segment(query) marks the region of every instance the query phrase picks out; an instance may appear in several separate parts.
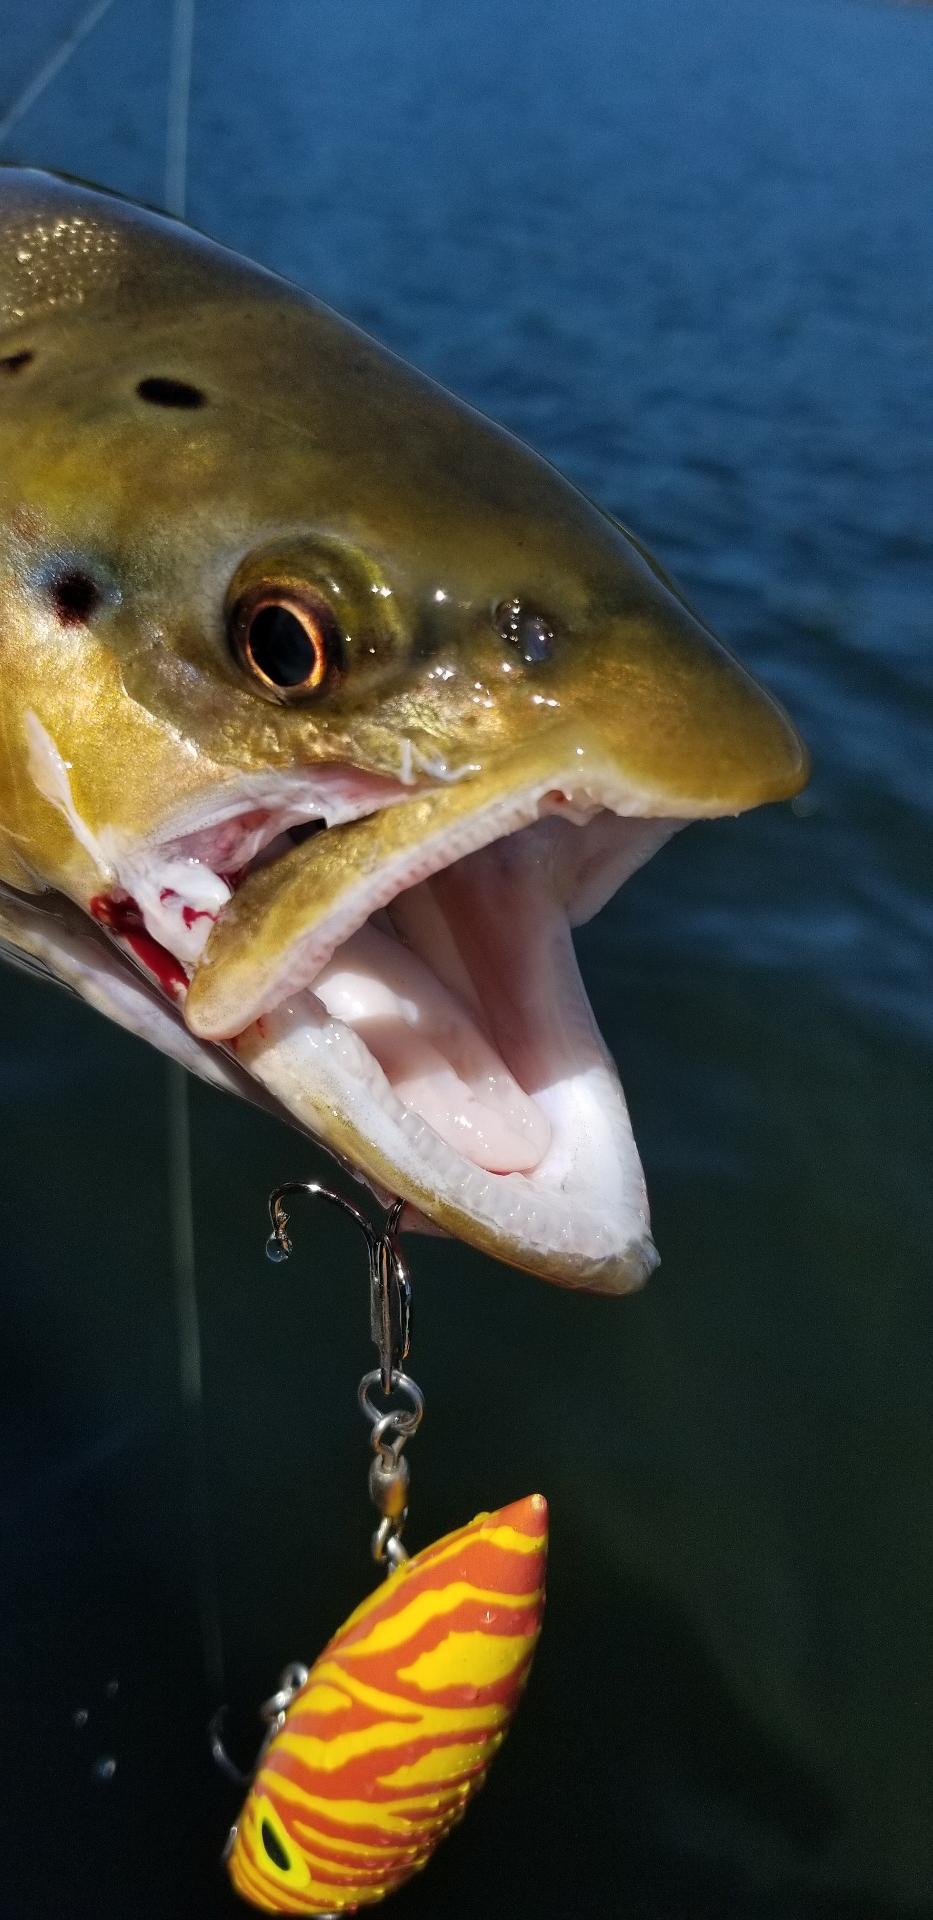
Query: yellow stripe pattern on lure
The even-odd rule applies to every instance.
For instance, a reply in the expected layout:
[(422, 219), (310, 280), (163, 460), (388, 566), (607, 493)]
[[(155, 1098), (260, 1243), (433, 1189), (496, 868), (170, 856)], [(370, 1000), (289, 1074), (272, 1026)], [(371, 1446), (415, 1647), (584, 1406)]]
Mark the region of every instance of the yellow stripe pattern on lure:
[(536, 1494), (452, 1533), (411, 1559), (359, 1607), (329, 1643), (285, 1713), (284, 1723), (265, 1750), (230, 1845), (228, 1867), (233, 1886), (252, 1905), (268, 1912), (338, 1915), (380, 1901), (426, 1864), (438, 1843), (461, 1817), (501, 1744), (525, 1684), (542, 1623), (548, 1508)]

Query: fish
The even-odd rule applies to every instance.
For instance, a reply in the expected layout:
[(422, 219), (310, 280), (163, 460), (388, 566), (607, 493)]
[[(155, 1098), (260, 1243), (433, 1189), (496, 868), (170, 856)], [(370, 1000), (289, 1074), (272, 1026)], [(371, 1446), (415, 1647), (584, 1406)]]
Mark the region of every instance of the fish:
[(537, 1493), (475, 1520), (417, 1553), (361, 1604), (329, 1643), (275, 1723), (226, 1851), (228, 1874), (237, 1893), (263, 1911), (333, 1916), (381, 1901), (426, 1865), (441, 1840), (462, 1818), (503, 1742), (527, 1681), (542, 1626), (548, 1531), (547, 1502)]
[(656, 1264), (646, 1186), (618, 1071), (598, 1030), (575, 958), (573, 935), (682, 825), (789, 798), (807, 779), (807, 755), (792, 721), (714, 636), (646, 546), (536, 454), (303, 291), (171, 218), (80, 182), (31, 170), (0, 167), (0, 945), (7, 959), (55, 980), (210, 1083), (270, 1108), (320, 1143), (380, 1198), (405, 1201), (404, 1226), (453, 1235), (506, 1263), (567, 1286), (620, 1294), (642, 1285)]

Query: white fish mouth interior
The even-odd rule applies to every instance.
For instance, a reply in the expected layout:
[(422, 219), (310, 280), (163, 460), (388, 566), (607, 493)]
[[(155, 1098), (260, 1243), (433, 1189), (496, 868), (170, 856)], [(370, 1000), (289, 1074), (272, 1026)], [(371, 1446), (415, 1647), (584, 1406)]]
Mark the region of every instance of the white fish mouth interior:
[[(618, 1075), (598, 1031), (576, 964), (570, 926), (590, 915), (683, 821), (618, 812), (593, 798), (553, 789), (506, 799), (472, 851), (469, 816), (435, 857), (435, 871), (408, 886), (404, 869), (393, 873), (391, 898), (380, 898), (379, 879), (354, 890), (351, 922), (329, 954), (303, 957), (300, 939), (282, 958), (282, 991), (226, 1043), (251, 1074), (307, 1128), (327, 1138), (326, 1113), (336, 1111), (397, 1174), (399, 1189), (428, 1215), (433, 1194), (507, 1244), (512, 1258), (533, 1266), (549, 1259), (589, 1269), (626, 1267), (625, 1285), (638, 1285), (655, 1266), (643, 1176)], [(295, 806), (246, 808), (122, 865), (121, 875), (150, 936), (194, 973), (212, 926), (232, 892), (253, 867), (292, 849), (303, 810)], [(331, 823), (373, 811), (373, 798), (358, 798), (327, 809)], [(412, 797), (410, 788), (380, 796), (383, 802)]]

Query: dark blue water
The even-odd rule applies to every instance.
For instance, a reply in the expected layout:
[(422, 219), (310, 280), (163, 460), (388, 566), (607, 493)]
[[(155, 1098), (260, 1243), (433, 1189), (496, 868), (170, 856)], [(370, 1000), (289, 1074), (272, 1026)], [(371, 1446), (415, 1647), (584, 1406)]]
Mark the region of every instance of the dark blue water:
[[(420, 0), (201, 2), (196, 35), (189, 208), (194, 222), (306, 284), (531, 441), (650, 541), (709, 619), (786, 701), (814, 750), (813, 787), (792, 807), (690, 830), (581, 939), (595, 1007), (622, 1066), (652, 1189), (663, 1270), (634, 1302), (571, 1298), (448, 1245), (419, 1246), (416, 1366), (430, 1414), (413, 1454), (415, 1540), (539, 1484), (555, 1509), (551, 1609), (533, 1688), (481, 1805), (397, 1911), (418, 1915), (657, 1920), (879, 1920), (933, 1909), (930, 1728), (933, 1723), (933, 1291), (931, 1287), (933, 730), (933, 11), (850, 0), (476, 0), (459, 11)], [(364, 1437), (353, 1390), (369, 1356), (363, 1272), (339, 1231), (315, 1227), (319, 1259), (274, 1272), (262, 1260), (265, 1189), (322, 1164), (295, 1137), (199, 1088), (193, 1094), (196, 1225), (205, 1378), (204, 1477), (185, 1442), (170, 1273), (163, 1069), (155, 1058), (49, 992), (8, 978), (0, 1030), (4, 1146), (0, 1219), (12, 1370), (3, 1454), (5, 1717), (10, 1744), (0, 1910), (11, 1919), (232, 1914), (216, 1855), (236, 1799), (209, 1767), (202, 1727), (222, 1685), (248, 1755), (253, 1711), (287, 1657), (312, 1653), (369, 1582)], [(62, 167), (157, 202), (162, 198), (168, 6), (121, 0), (6, 142), (5, 155)], [(0, 111), (78, 11), (70, 0), (0, 1)]]

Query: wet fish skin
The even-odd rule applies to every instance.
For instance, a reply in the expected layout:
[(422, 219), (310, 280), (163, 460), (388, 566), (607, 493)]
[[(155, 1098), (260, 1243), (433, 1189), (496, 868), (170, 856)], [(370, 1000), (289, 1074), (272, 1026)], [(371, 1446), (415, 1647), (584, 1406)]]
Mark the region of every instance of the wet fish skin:
[[(718, 643), (639, 544), (538, 457), (305, 294), (173, 221), (72, 181), (0, 168), (0, 879), (8, 888), (6, 931), (15, 917), (15, 895), (63, 894), (83, 906), (117, 879), (125, 850), (155, 843), (227, 783), (343, 763), (415, 790), (441, 787), (447, 813), (464, 817), (524, 783), (543, 788), (581, 762), (594, 792), (622, 795), (617, 810), (681, 817), (728, 813), (794, 793), (806, 777), (806, 755), (787, 717)], [(339, 625), (343, 673), (320, 701), (287, 706), (245, 677), (227, 642), (226, 613), (239, 594), (267, 578), (325, 592)], [(550, 658), (529, 665), (502, 636), (495, 609), (513, 598), (540, 610), (554, 636)], [(389, 810), (344, 833), (351, 858), (374, 867), (401, 833)], [(330, 1145), (384, 1180), (393, 1172), (350, 1125), (322, 1110), (314, 1118)], [(90, 582), (92, 618), (62, 611), (61, 582)], [(153, 404), (144, 394), (148, 381), (173, 382), (190, 404)], [(438, 1203), (435, 1218), (469, 1234), (469, 1220)], [(260, 965), (266, 920), (249, 934)], [(430, 1211), (430, 1188), (411, 1196)]]
[[(4, 358), (31, 351), (33, 363), (3, 378), (0, 407), (4, 725), (34, 696), (75, 774), (83, 814), (100, 830), (151, 833), (155, 815), (230, 769), (254, 771), (305, 759), (346, 759), (397, 777), (408, 741), (413, 758), (463, 771), (510, 747), (548, 697), (606, 729), (629, 778), (684, 801), (710, 798), (733, 810), (793, 791), (804, 770), (799, 743), (776, 709), (665, 591), (628, 538), (536, 457), (309, 298), (176, 224), (45, 175), (0, 174), (0, 334)], [(338, 579), (350, 662), (344, 683), (324, 707), (282, 709), (245, 685), (226, 647), (219, 613), (238, 568), (242, 580), (273, 567), (303, 579)], [(23, 789), (13, 748), (5, 757), (0, 813), (7, 878), (78, 877), (65, 823)], [(560, 635), (557, 658), (534, 677), (505, 674), (490, 611), (508, 594), (528, 595), (545, 608)], [(75, 561), (103, 577), (107, 606), (97, 631), (63, 633), (41, 599), (50, 566)], [(136, 397), (137, 382), (158, 375), (190, 383), (206, 397), (197, 410), (150, 407)]]

